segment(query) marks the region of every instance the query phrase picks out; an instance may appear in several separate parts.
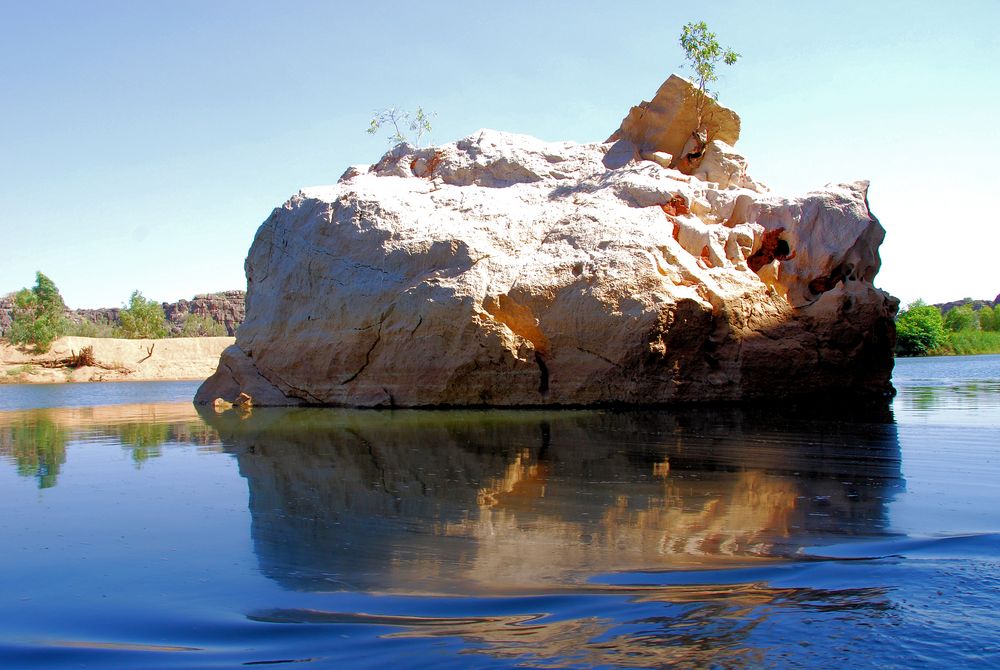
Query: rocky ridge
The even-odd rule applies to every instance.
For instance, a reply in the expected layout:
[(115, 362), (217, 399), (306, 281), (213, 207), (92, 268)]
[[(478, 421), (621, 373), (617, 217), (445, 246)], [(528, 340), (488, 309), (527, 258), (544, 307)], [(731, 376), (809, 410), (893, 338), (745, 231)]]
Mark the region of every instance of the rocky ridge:
[(958, 300), (942, 303), (935, 303), (933, 306), (938, 308), (942, 313), (946, 313), (952, 309), (968, 304), (972, 306), (973, 310), (977, 311), (985, 307), (995, 307), (1000, 305), (1000, 295), (998, 295), (992, 300), (974, 300), (966, 299)]
[(296, 404), (387, 406), (638, 404), (782, 397), (809, 394), (889, 394), (896, 300), (873, 286), (884, 231), (867, 206), (867, 182), (834, 185), (794, 198), (771, 193), (747, 173), (747, 160), (732, 147), (739, 135), (739, 116), (715, 104), (699, 143), (683, 137), (694, 91), (688, 82), (673, 76), (650, 102), (636, 106), (606, 143), (577, 144), (484, 130), (456, 142), (424, 149), (399, 144), (374, 165), (350, 167), (335, 185), (304, 189), (275, 211), (259, 229), (247, 259), (247, 318), (214, 374), (198, 391), (196, 403), (250, 393), (257, 405)]
[[(174, 303), (161, 303), (169, 325), (171, 336), (181, 335), (185, 319), (192, 314), (210, 318), (224, 327), (228, 336), (233, 336), (245, 317), (245, 290), (231, 290), (223, 292), (197, 295), (190, 300), (182, 299)], [(76, 324), (85, 323), (118, 325), (121, 308), (98, 308), (96, 309), (77, 309), (67, 310), (66, 317)], [(0, 336), (4, 335), (11, 324), (14, 301), (13, 293), (0, 297)]]

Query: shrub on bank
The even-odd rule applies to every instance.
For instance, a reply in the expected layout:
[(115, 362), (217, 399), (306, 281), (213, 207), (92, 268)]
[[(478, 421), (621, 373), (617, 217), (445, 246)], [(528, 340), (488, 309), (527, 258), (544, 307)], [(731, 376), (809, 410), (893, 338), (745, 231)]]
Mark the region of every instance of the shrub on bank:
[(917, 300), (899, 313), (896, 320), (897, 332), (896, 354), (902, 356), (991, 354), (1000, 353), (1000, 305), (993, 307), (986, 305), (977, 310), (970, 299), (966, 304), (954, 307), (942, 314), (939, 308)]
[(944, 323), (941, 313), (937, 308), (917, 300), (899, 313), (896, 322), (897, 335), (896, 354), (903, 356), (916, 356), (927, 355), (934, 350), (944, 346), (947, 340), (945, 332)]
[(65, 316), (66, 306), (57, 288), (52, 280), (40, 272), (36, 272), (36, 284), (32, 289), (25, 288), (17, 292), (12, 315), (12, 323), (7, 335), (11, 344), (31, 344), (40, 352), (46, 352), (54, 340), (64, 334), (69, 323)]
[(194, 337), (225, 336), (228, 334), (226, 328), (221, 324), (209, 316), (194, 314), (190, 314), (183, 320), (183, 325), (179, 334), (180, 337)]
[(1000, 332), (968, 329), (948, 334), (947, 341), (944, 345), (931, 351), (930, 355), (963, 355), (986, 354), (1000, 354)]
[(153, 339), (166, 337), (168, 333), (167, 321), (162, 305), (154, 301), (145, 299), (137, 289), (131, 294), (129, 304), (119, 312), (120, 327), (115, 332), (116, 336), (131, 339)]
[(97, 338), (111, 338), (116, 337), (115, 332), (115, 326), (106, 319), (101, 319), (95, 322), (87, 320), (83, 320), (77, 323), (70, 323), (64, 334), (73, 336)]

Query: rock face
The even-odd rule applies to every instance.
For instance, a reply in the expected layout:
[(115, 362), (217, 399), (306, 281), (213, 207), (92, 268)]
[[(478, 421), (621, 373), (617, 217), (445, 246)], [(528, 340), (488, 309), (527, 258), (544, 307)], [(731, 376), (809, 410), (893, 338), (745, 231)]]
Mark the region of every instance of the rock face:
[(14, 294), (8, 294), (0, 297), (0, 336), (5, 335), (7, 330), (11, 327), (13, 309), (15, 304), (14, 298)]
[[(610, 168), (608, 158), (624, 140), (594, 144), (549, 143), (525, 136), (484, 130), (456, 142), (427, 150), (398, 145), (375, 165), (350, 168), (336, 185), (304, 189), (275, 211), (259, 229), (247, 259), (247, 317), (213, 377), (197, 392), (199, 404), (248, 392), (256, 404), (311, 404), (359, 406), (542, 405), (638, 404), (782, 397), (809, 394), (889, 394), (897, 300), (873, 286), (884, 231), (866, 205), (867, 182), (837, 185), (794, 198), (764, 193), (744, 178), (746, 161), (731, 146), (734, 136), (717, 145), (718, 159), (691, 177), (635, 155)], [(730, 183), (707, 180), (724, 172)]]
[(191, 300), (181, 300), (176, 303), (163, 303), (164, 312), (170, 325), (172, 334), (179, 334), (182, 330), (185, 319), (191, 314), (210, 318), (223, 326), (229, 336), (234, 336), (238, 327), (243, 321), (245, 317), (245, 291), (239, 290), (231, 290), (223, 292), (197, 295)]

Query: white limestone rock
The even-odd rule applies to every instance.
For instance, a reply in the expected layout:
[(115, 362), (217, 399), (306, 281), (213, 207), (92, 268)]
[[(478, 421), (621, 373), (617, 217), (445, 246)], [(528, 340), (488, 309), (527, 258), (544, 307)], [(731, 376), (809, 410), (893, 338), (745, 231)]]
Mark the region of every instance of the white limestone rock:
[(720, 140), (714, 140), (709, 142), (701, 162), (694, 176), (705, 181), (716, 183), (720, 189), (733, 188), (743, 188), (760, 192), (768, 191), (767, 188), (749, 176), (747, 169), (747, 159), (730, 145)]
[(456, 142), (423, 150), (400, 144), (369, 169), (354, 166), (335, 185), (304, 189), (275, 211), (259, 229), (247, 259), (247, 317), (217, 373), (198, 390), (197, 403), (249, 392), (256, 405), (294, 403), (361, 406), (579, 405), (747, 399), (836, 391), (888, 393), (896, 300), (872, 286), (883, 229), (867, 209), (864, 183), (840, 186), (791, 199), (755, 191), (738, 179), (726, 188), (644, 160), (627, 160), (615, 169), (606, 166), (610, 144), (548, 143), (527, 136), (484, 130)]

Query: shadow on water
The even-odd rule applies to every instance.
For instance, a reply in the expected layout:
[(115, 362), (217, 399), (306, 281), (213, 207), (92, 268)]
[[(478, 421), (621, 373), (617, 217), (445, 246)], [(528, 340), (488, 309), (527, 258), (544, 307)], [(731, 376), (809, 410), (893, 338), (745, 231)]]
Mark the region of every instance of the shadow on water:
[(665, 570), (731, 566), (788, 556), (804, 545), (886, 533), (888, 503), (903, 486), (896, 429), (885, 407), (843, 421), (844, 414), (733, 407), (693, 408), (657, 411), (361, 411), (318, 409), (256, 409), (250, 415), (203, 413), (248, 480), (253, 541), (263, 574), (295, 590), (496, 593), (579, 583), (590, 575), (609, 570)]

